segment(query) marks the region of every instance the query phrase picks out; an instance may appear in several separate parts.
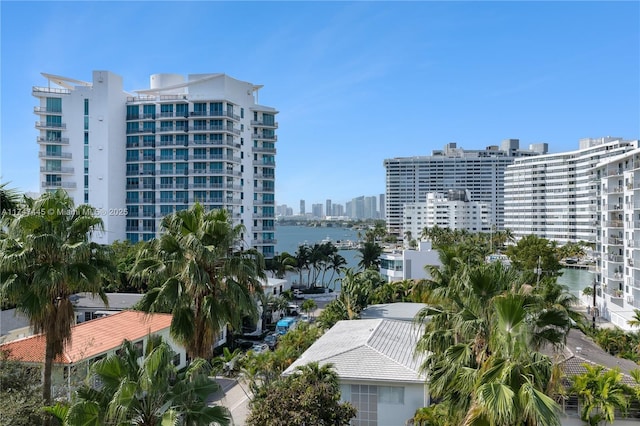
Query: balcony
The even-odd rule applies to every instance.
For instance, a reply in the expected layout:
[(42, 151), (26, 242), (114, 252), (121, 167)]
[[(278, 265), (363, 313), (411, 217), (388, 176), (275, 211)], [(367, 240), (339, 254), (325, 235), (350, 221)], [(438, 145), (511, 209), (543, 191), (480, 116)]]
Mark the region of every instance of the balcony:
[(251, 245), (263, 245), (267, 244), (272, 245), (270, 244), (274, 244), (278, 241), (275, 239), (259, 239), (255, 240), (252, 240)]
[(252, 148), (252, 152), (257, 153), (261, 153), (276, 154), (276, 148), (255, 147), (254, 147)]
[(607, 261), (615, 263), (621, 263), (624, 261), (624, 257), (621, 255), (608, 254), (606, 257)]
[(75, 189), (77, 185), (76, 186), (76, 182), (41, 182), (42, 189), (43, 188), (58, 188), (71, 189)]
[(49, 144), (57, 144), (68, 145), (69, 143), (69, 138), (54, 138), (38, 137), (37, 140), (38, 143)]
[(607, 240), (609, 245), (623, 245), (623, 240), (621, 237), (615, 238), (616, 237), (611, 237)]
[(610, 228), (622, 228), (623, 226), (623, 221), (621, 220), (615, 220), (613, 221), (606, 221), (604, 222), (604, 226)]
[(255, 160), (252, 162), (253, 166), (268, 167), (275, 167), (277, 163), (273, 162), (265, 162), (262, 160)]
[(40, 172), (43, 173), (67, 174), (73, 174), (74, 172), (74, 168), (72, 167), (40, 167)]
[(70, 94), (71, 90), (67, 89), (33, 86), (32, 89), (32, 95), (38, 97), (46, 97), (51, 94), (62, 95)]
[(261, 140), (277, 141), (277, 135), (266, 135), (260, 132), (256, 133), (253, 133), (251, 136), (252, 139)]
[(72, 153), (62, 152), (38, 152), (38, 154), (39, 158), (43, 158), (44, 159), (48, 158), (59, 159), (71, 159), (72, 157)]
[(271, 128), (275, 129), (279, 127), (278, 122), (270, 123), (264, 123), (266, 122), (260, 120), (256, 121), (257, 120), (251, 120), (250, 124), (253, 126), (265, 127), (266, 128)]
[(258, 232), (265, 231), (273, 231), (275, 230), (275, 226), (268, 226), (256, 225), (258, 226), (253, 226), (251, 229), (254, 231)]
[(54, 114), (57, 115), (63, 114), (60, 108), (56, 108), (38, 107), (34, 107), (34, 113), (42, 115)]
[(35, 127), (38, 129), (44, 129), (42, 130), (49, 129), (58, 130), (62, 129), (66, 129), (66, 124), (64, 123), (55, 123), (39, 122), (35, 122)]

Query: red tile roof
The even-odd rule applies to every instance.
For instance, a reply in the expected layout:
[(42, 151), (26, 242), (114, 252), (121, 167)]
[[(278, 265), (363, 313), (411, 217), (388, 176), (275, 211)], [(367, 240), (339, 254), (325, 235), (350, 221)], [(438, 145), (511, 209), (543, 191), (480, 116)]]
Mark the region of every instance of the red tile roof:
[[(172, 316), (168, 314), (148, 314), (137, 311), (122, 311), (122, 312), (97, 319), (81, 323), (72, 327), (72, 335), (71, 342), (65, 347), (64, 352), (55, 359), (54, 363), (65, 364), (73, 364), (120, 347), (124, 339), (132, 341), (142, 338), (151, 333), (156, 333), (170, 327)], [(45, 336), (40, 334), (0, 345), (0, 351), (9, 351), (9, 357), (18, 361), (40, 363), (44, 361), (45, 347)]]

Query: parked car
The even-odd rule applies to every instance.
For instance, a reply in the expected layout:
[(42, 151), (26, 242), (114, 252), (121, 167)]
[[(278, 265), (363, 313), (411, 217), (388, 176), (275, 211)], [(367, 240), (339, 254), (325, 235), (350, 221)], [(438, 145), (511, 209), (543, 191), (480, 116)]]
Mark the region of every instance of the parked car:
[(254, 353), (259, 354), (259, 353), (263, 353), (269, 351), (269, 347), (267, 344), (261, 343), (257, 343), (253, 345), (250, 350)]
[(276, 347), (278, 343), (279, 338), (279, 334), (275, 333), (269, 333), (264, 339), (265, 345), (266, 343), (269, 348), (269, 349), (274, 350)]

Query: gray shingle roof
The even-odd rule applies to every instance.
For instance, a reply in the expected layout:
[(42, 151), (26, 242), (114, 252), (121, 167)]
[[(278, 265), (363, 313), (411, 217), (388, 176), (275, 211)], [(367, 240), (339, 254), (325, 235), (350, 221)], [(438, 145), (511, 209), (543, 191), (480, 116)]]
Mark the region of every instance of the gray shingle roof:
[(424, 359), (422, 355), (414, 356), (414, 351), (419, 335), (418, 329), (412, 322), (383, 319), (363, 319), (348, 321), (340, 321), (309, 348), (283, 373), (290, 374), (299, 366), (314, 362), (322, 364), (332, 363), (340, 379), (351, 379), (375, 381), (413, 382), (424, 382), (426, 376), (418, 371)]
[[(142, 299), (143, 294), (129, 293), (106, 293), (109, 304), (108, 309), (117, 311), (131, 308)], [(82, 309), (105, 309), (107, 308), (100, 298), (99, 296), (92, 296), (91, 293), (77, 293), (69, 298), (73, 301), (75, 310)]]

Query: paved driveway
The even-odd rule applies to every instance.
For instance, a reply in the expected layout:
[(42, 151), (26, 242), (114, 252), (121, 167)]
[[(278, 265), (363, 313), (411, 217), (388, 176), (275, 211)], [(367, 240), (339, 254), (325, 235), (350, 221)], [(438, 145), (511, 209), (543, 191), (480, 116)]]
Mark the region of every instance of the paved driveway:
[(232, 426), (244, 426), (249, 413), (248, 403), (250, 395), (248, 385), (241, 380), (219, 376), (214, 378), (221, 387), (220, 391), (210, 396), (208, 401), (211, 405), (213, 403), (227, 407), (232, 414)]

